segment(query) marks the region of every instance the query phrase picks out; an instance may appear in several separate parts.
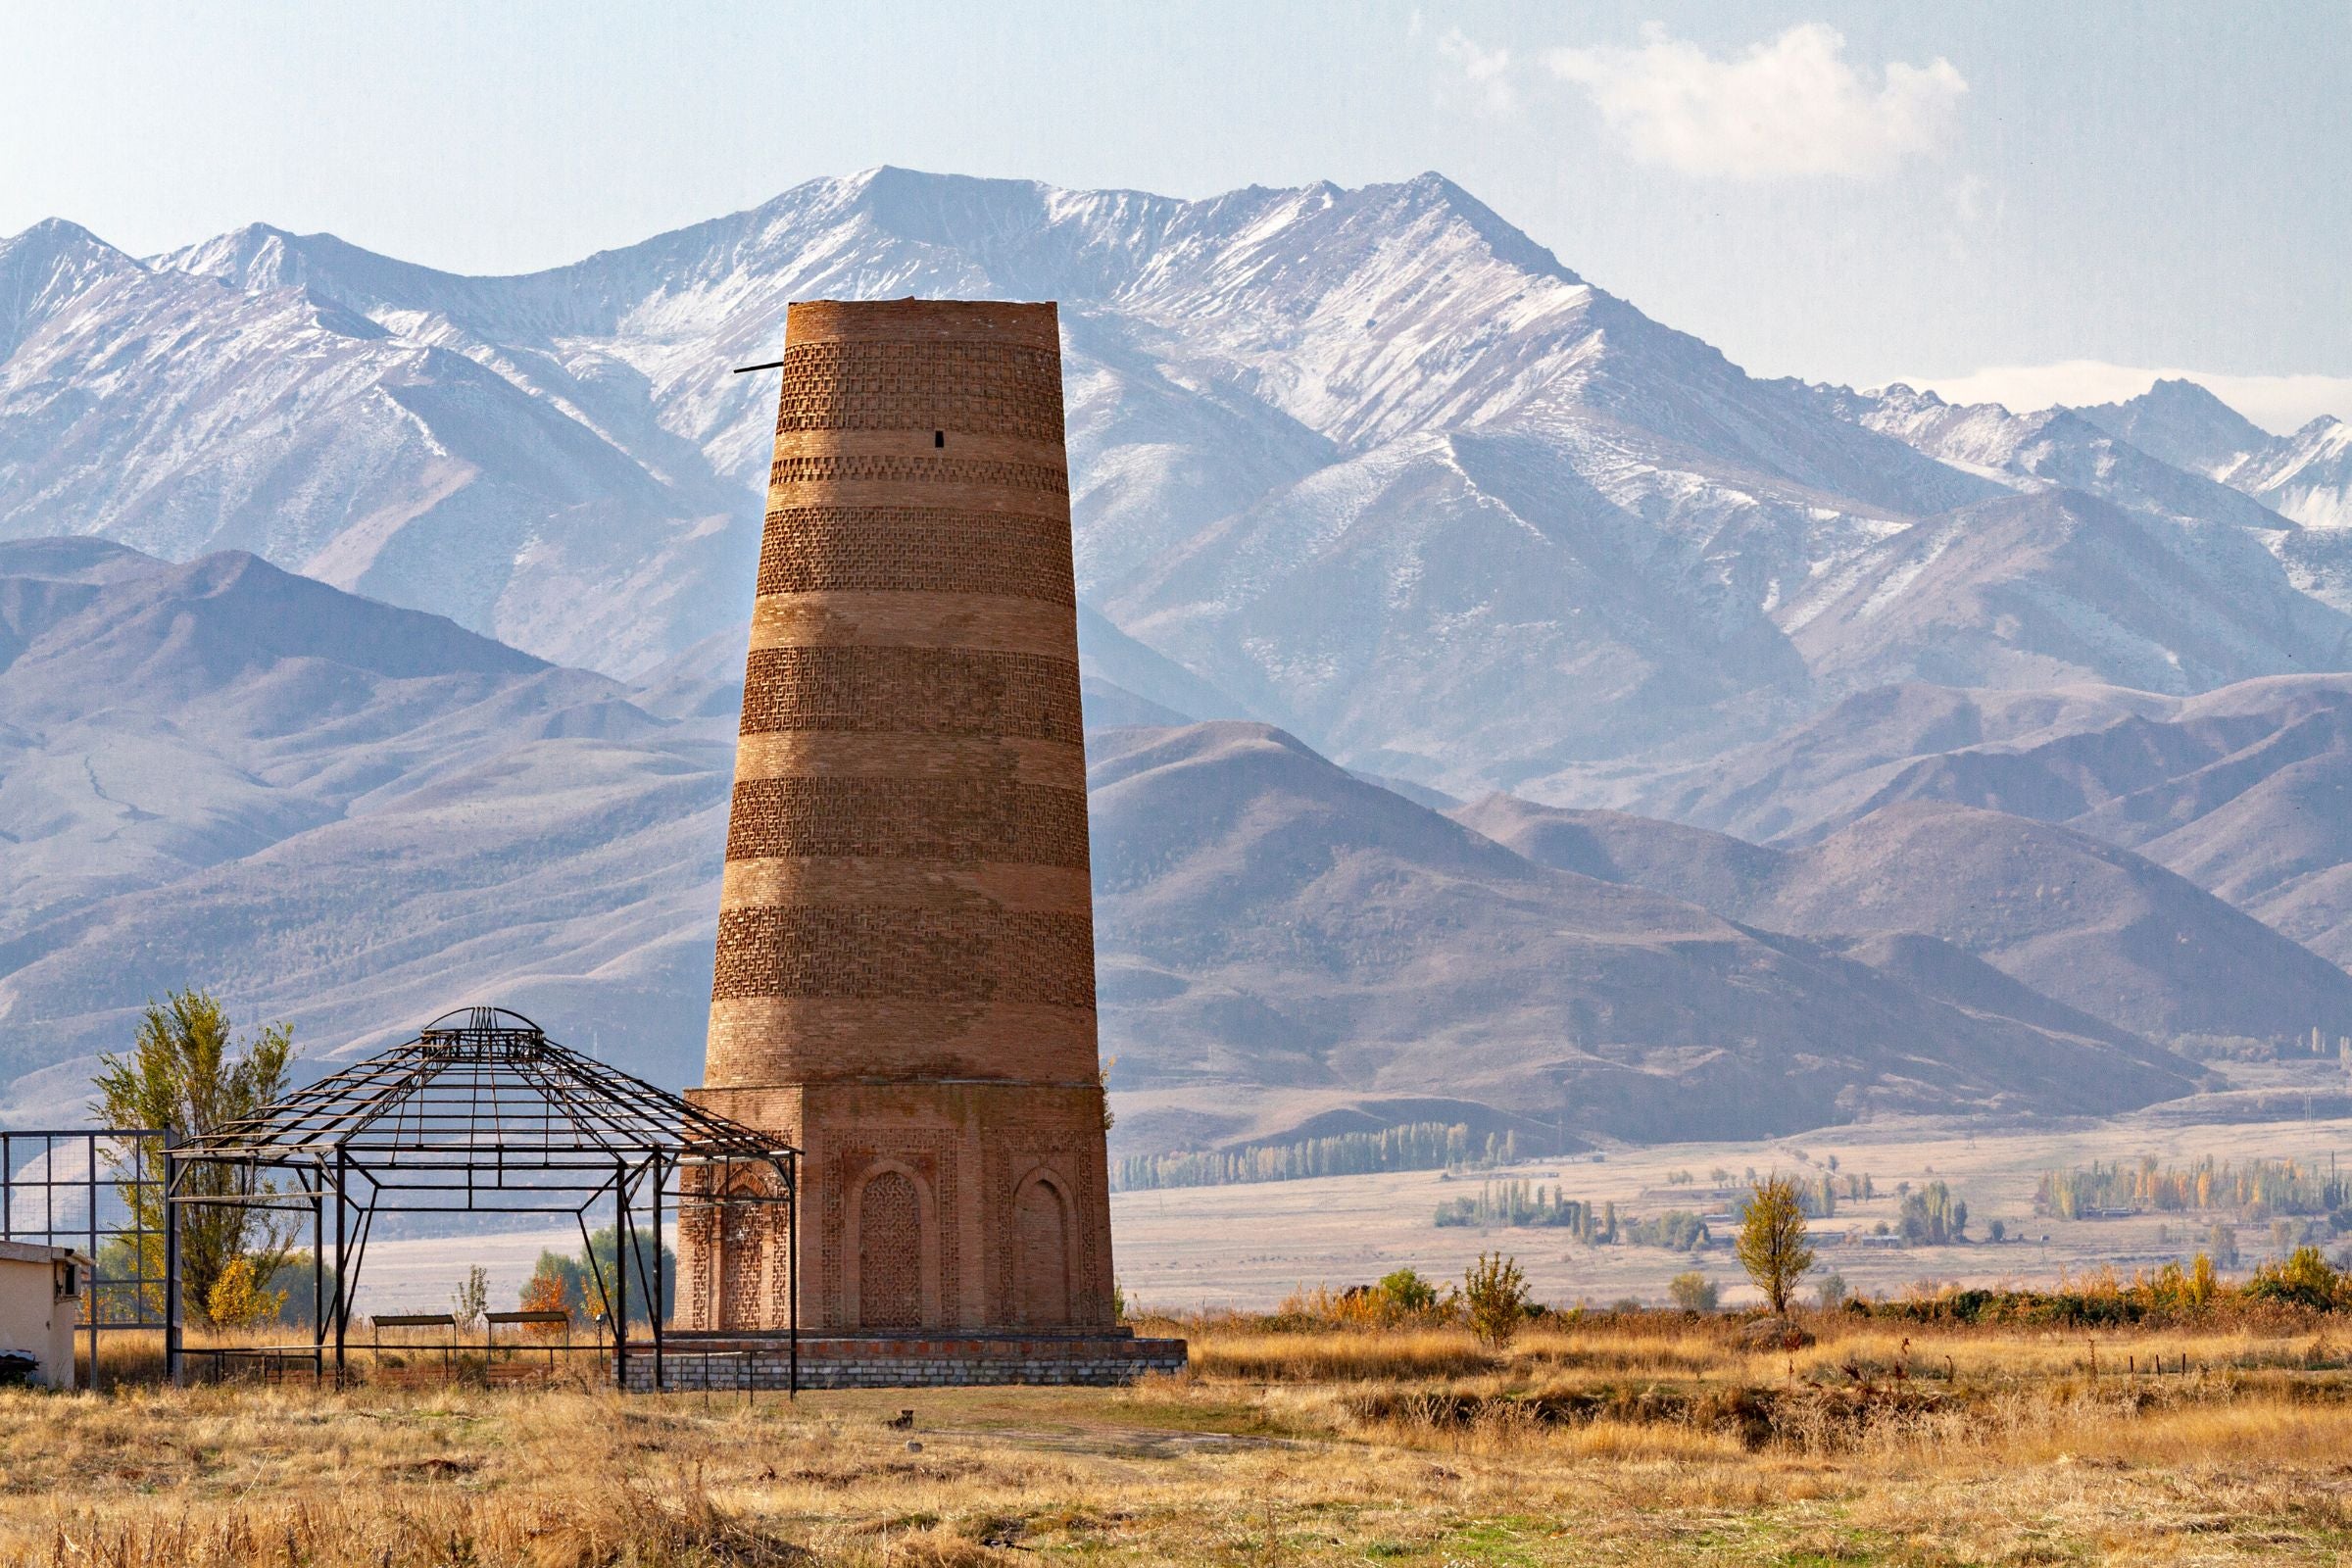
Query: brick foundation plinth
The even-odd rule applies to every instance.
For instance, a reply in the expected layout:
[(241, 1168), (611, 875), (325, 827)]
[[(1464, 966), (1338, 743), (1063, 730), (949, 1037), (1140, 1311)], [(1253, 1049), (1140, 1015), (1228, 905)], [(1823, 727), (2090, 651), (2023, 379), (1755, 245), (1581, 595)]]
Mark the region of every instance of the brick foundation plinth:
[[(800, 1351), (800, 1384), (804, 1390), (1000, 1385), (1121, 1386), (1152, 1373), (1170, 1374), (1184, 1370), (1189, 1350), (1185, 1340), (1139, 1338), (1122, 1330), (1080, 1334), (929, 1334), (803, 1337)], [(673, 1333), (666, 1342), (662, 1380), (664, 1391), (781, 1390), (788, 1386), (791, 1363), (789, 1343), (780, 1337)], [(628, 1387), (641, 1393), (653, 1389), (654, 1369), (650, 1348), (634, 1348), (628, 1366)]]

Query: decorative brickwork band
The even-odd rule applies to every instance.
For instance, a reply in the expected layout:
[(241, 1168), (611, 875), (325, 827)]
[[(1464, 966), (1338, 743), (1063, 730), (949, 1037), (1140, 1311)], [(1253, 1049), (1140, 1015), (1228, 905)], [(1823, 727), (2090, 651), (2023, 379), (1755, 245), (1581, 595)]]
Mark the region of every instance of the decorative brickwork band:
[(1017, 514), (943, 508), (795, 506), (769, 514), (763, 537), (757, 591), (760, 594), (863, 591), (959, 593), (1038, 600), (1057, 605), (1076, 603), (1069, 530), (1065, 521)]
[(811, 430), (938, 429), (1009, 435), (1058, 444), (1062, 439), (1058, 353), (1051, 350), (989, 342), (843, 342), (836, 339), (787, 347), (776, 433)]
[(771, 487), (833, 482), (952, 485), (1034, 491), (1067, 497), (1068, 488), (1066, 469), (1047, 465), (994, 460), (963, 461), (942, 458), (870, 455), (806, 455), (780, 458), (771, 465)]
[(1038, 656), (930, 648), (799, 647), (756, 649), (748, 660), (741, 732), (747, 735), (794, 730), (978, 735), (1084, 744), (1079, 707), (1080, 673), (1077, 662)]
[(929, 1000), (950, 1003), (1004, 1001), (1086, 1008), (1094, 1007), (1091, 918), (1087, 914), (965, 912), (782, 906), (727, 910), (720, 914), (713, 994), (719, 999), (765, 996)]
[(936, 860), (957, 864), (977, 861), (1084, 868), (1088, 863), (1087, 811), (1083, 792), (992, 779), (775, 778), (743, 780), (734, 787), (726, 858), (731, 860), (788, 857)]

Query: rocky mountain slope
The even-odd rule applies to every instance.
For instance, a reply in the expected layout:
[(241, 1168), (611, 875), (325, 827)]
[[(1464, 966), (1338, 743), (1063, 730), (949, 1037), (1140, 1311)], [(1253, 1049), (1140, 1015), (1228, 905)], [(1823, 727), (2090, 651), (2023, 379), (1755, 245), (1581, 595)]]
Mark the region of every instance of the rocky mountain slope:
[(727, 727), (660, 721), (609, 678), (550, 665), (439, 618), (364, 600), (232, 553), (175, 566), (108, 543), (76, 539), (0, 545), (0, 1066), (18, 1105), (41, 1105), (85, 1088), (90, 1053), (122, 1047), (143, 1002), (186, 983), (220, 987), (242, 1018), (286, 1018), (312, 1052), (378, 1043), (458, 1003), (489, 995), (577, 1022), (575, 1038), (676, 1082), (700, 1064), (692, 994), (707, 991), (716, 868), (732, 758)]
[(1862, 693), (1780, 737), (1641, 793), (1642, 808), (1750, 838), (1811, 844), (1896, 802), (1943, 801), (2059, 825), (2138, 852), (2339, 963), (2352, 958), (2352, 677), (2322, 675), (2252, 680), (2182, 700), (2113, 688), (2082, 687), (2037, 694), (2008, 694), (1915, 685)]
[[(655, 694), (537, 661), (435, 617), (364, 600), (229, 553), (177, 566), (97, 540), (0, 545), (0, 871), (10, 879), (0, 949), (0, 1068), (22, 1112), (77, 1095), (96, 1051), (120, 1047), (144, 1000), (191, 981), (220, 987), (242, 1018), (285, 1017), (316, 1057), (368, 1048), (449, 1005), (492, 996), (538, 1015), (572, 1041), (672, 1084), (698, 1075), (733, 724), (677, 682)], [(1257, 723), (1168, 724), (1168, 711), (1098, 674), (1088, 692), (1105, 1052), (1119, 1058), (1117, 1084), (1213, 1122), (1239, 1090), (1305, 1097), (1312, 1108), (1435, 1101), (1566, 1129), (1635, 1136), (1794, 1128), (1886, 1110), (2103, 1111), (2184, 1093), (2194, 1071), (2135, 1037), (2023, 991), (1960, 986), (1922, 961), (1735, 925), (1691, 901), (1546, 867)]]
[(2081, 417), (2177, 467), (2213, 478), (2259, 500), (2278, 513), (2318, 532), (2352, 527), (2352, 425), (2324, 415), (2287, 437), (2275, 437), (2251, 424), (2204, 387), (2183, 380), (2160, 380), (2147, 393), (2129, 401), (2079, 410)]
[(1720, 1136), (1735, 1128), (1799, 1127), (1889, 1109), (2089, 1110), (2185, 1092), (2189, 1068), (2140, 1039), (2035, 1000), (2009, 1014), (2023, 987), (1987, 988), (1964, 1007), (1835, 949), (1733, 925), (1690, 903), (1627, 884), (1545, 867), (1401, 797), (1352, 778), (1277, 729), (1220, 722), (1175, 729), (1100, 732), (1089, 750), (1102, 995), (1119, 1041), (1118, 1084), (1139, 1088), (1243, 1081), (1366, 1095), (1453, 1094), (1573, 1128), (1647, 1138)]
[(72, 1095), (146, 996), (199, 979), (326, 1050), (368, 1045), (448, 1004), (494, 993), (665, 1082), (695, 1076), (773, 380), (730, 369), (775, 356), (790, 299), (950, 294), (1060, 300), (1098, 839), (1105, 1047), (1168, 1131), (1210, 1129), (1240, 1090), (1317, 1115), (1438, 1102), (1636, 1136), (1776, 1129), (1891, 1109), (2095, 1112), (2184, 1092), (2194, 1072), (2150, 1038), (2352, 1030), (2337, 958), (2352, 957), (2343, 702), (2352, 689), (2352, 455), (2333, 420), (2277, 439), (2178, 382), (2119, 406), (2025, 415), (1915, 393), (1762, 380), (1592, 283), (1447, 180), (1235, 192), (1201, 201), (880, 170), (805, 184), (762, 206), (526, 277), (466, 278), (259, 225), (143, 260), (61, 220), (1, 241), (0, 726), (0, 1066), (21, 1108)]
[(1972, 956), (2038, 995), (2113, 1029), (2168, 1039), (2188, 1034), (2284, 1039), (2318, 1027), (2329, 1039), (2352, 1030), (2352, 976), (2160, 865), (2088, 836), (1996, 811), (1913, 800), (1885, 805), (1802, 849), (1773, 849), (1688, 826), (1607, 811), (1570, 811), (1495, 796), (1450, 814), (1543, 863), (1684, 898), (1743, 923), (1817, 937), (1932, 938)]

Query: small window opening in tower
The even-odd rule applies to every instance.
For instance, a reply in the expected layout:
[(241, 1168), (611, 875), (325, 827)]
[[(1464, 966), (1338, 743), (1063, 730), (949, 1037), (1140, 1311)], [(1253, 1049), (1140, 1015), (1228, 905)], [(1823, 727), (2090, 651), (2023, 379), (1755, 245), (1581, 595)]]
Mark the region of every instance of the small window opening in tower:
[(945, 444), (945, 435), (944, 430), (935, 430), (935, 448), (944, 448)]

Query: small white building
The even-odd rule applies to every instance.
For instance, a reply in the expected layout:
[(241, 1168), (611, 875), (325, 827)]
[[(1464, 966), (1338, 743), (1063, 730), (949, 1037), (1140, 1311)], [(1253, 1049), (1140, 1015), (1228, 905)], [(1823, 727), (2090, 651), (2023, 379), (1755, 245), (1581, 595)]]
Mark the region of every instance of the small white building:
[(92, 1259), (69, 1248), (0, 1239), (0, 1382), (23, 1380), (35, 1386), (71, 1391), (75, 1385), (74, 1332), (81, 1322)]

